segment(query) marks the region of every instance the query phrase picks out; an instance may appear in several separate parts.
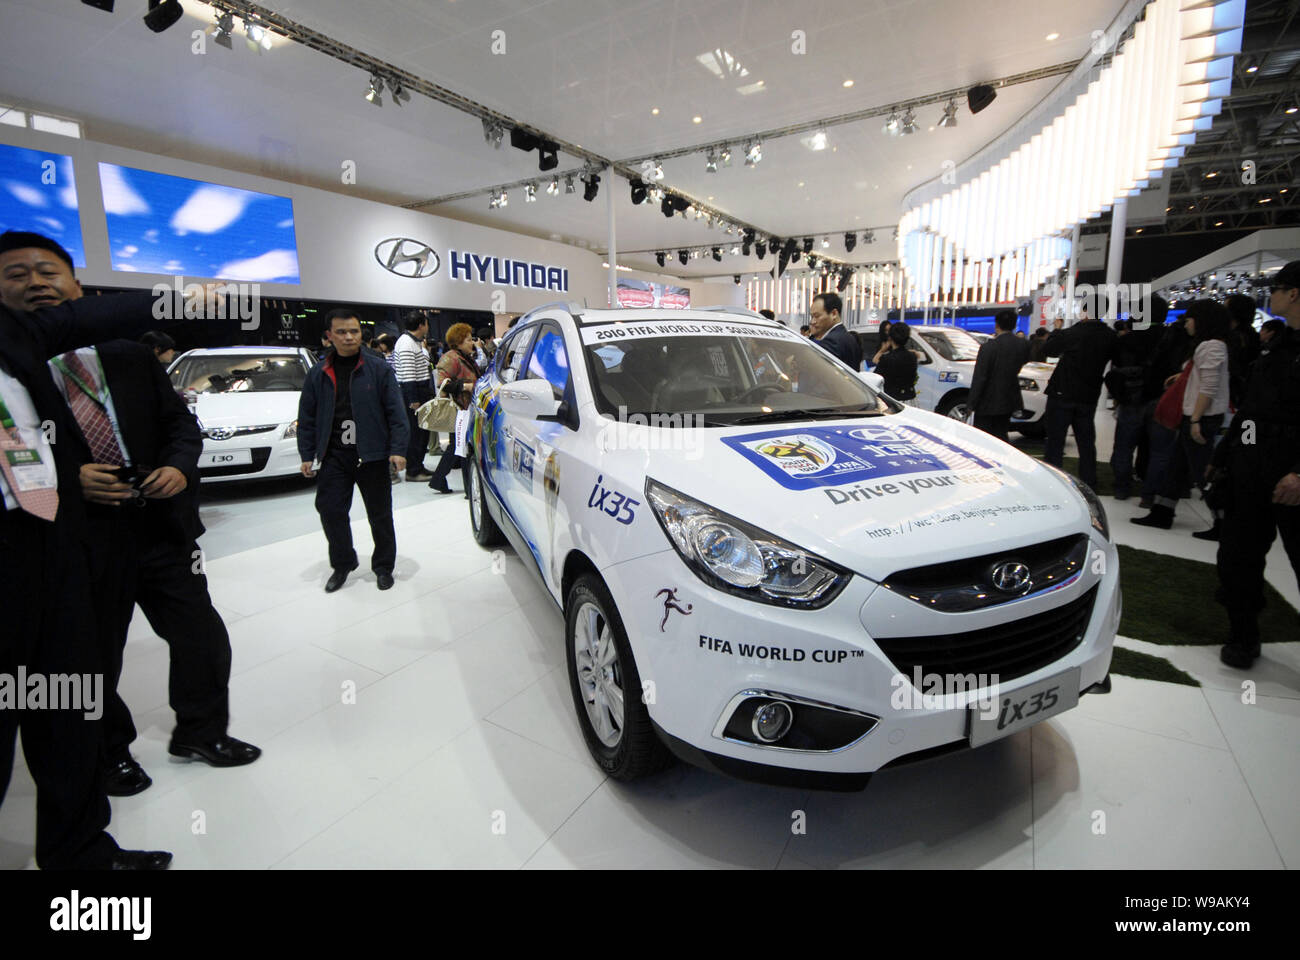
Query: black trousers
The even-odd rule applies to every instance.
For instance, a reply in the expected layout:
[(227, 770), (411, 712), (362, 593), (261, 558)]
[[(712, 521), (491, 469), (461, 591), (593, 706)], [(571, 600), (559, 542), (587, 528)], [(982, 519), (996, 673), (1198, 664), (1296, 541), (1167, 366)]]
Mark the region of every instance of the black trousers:
[[(20, 511), (0, 510), (0, 576), (4, 625), (0, 633), (0, 672), (15, 683), (20, 665), (28, 675), (95, 674), (101, 676), (101, 698), (107, 688), (95, 620), (92, 613), (89, 574), (84, 543), (64, 541), (53, 525)], [(86, 717), (87, 710), (0, 709), (0, 804), (3, 800), (12, 774), (16, 734), (21, 731), (25, 758), (37, 789), (35, 855), (41, 869), (106, 869), (118, 847), (106, 830), (112, 812), (101, 781), (102, 722)]]
[(1184, 416), (1181, 422), (1176, 446), (1165, 474), (1161, 492), (1162, 499), (1175, 502), (1191, 489), (1203, 483), (1205, 470), (1214, 451), (1214, 440), (1222, 425), (1224, 417), (1220, 414), (1203, 416), (1200, 424), (1205, 444), (1198, 444), (1191, 436), (1191, 417)]
[(1095, 426), (1096, 404), (1075, 403), (1063, 400), (1057, 396), (1049, 396), (1045, 415), (1046, 425), (1046, 439), (1045, 462), (1059, 468), (1063, 465), (1064, 449), (1067, 431), (1073, 430), (1079, 454), (1079, 479), (1092, 488), (1096, 488), (1096, 433)]
[(433, 474), (431, 482), (439, 484), (444, 483), (452, 467), (460, 467), (462, 472), (463, 488), (467, 495), (470, 487), (469, 472), (472, 463), (468, 457), (460, 457), (455, 454), (455, 435), (453, 432), (449, 444), (445, 447)]
[[(1232, 643), (1253, 647), (1260, 639), (1258, 616), (1264, 605), (1264, 573), (1267, 555), (1278, 534), (1300, 583), (1300, 507), (1276, 505), (1272, 502), (1273, 490), (1286, 470), (1269, 469), (1255, 453), (1238, 446), (1229, 453), (1228, 498), (1226, 502), (1217, 557), (1217, 569), (1222, 588), (1219, 599), (1227, 610)], [(1296, 640), (1300, 637), (1269, 637), (1273, 640)]]
[(349, 517), (354, 485), (360, 489), (374, 541), (371, 568), (377, 573), (391, 573), (395, 564), (396, 542), (392, 511), (392, 489), (387, 459), (360, 464), (353, 449), (330, 446), (318, 472), (315, 502), (329, 546), (330, 566), (336, 570), (349, 570), (358, 567), (357, 553), (354, 549)]
[(992, 415), (975, 413), (973, 426), (1005, 442), (1009, 442), (1008, 436), (1011, 414)]
[(429, 432), (420, 428), (417, 423), (415, 410), (411, 409), (410, 404), (414, 403), (423, 404), (433, 397), (428, 381), (401, 383), (404, 405), (406, 409), (410, 437), (406, 453), (407, 470), (418, 474), (425, 470), (424, 461), (428, 446)]
[(131, 503), (119, 508), (89, 508), (92, 512), (94, 593), (107, 671), (104, 746), (105, 757), (110, 764), (126, 759), (137, 734), (129, 708), (117, 692), (128, 630), (137, 603), (154, 631), (170, 647), (169, 702), (177, 717), (172, 739), (184, 742), (206, 742), (226, 735), (229, 720), (228, 687), (231, 665), (231, 648), (226, 628), (210, 597), (197, 543), (166, 538), (165, 533), (145, 525)]

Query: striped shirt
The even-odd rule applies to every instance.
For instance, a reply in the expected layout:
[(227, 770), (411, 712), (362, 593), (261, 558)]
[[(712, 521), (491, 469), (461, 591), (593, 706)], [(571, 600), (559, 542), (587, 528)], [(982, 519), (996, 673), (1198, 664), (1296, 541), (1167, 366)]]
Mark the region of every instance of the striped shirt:
[(394, 351), (393, 365), (398, 383), (427, 382), (430, 377), (430, 365), (428, 356), (421, 344), (408, 333), (404, 333), (398, 338)]

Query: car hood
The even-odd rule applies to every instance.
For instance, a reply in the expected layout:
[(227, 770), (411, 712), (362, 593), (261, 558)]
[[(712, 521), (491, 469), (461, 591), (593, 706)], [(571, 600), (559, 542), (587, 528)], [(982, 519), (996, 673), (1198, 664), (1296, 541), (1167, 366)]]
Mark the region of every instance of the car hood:
[(247, 393), (200, 394), (195, 412), (204, 428), (258, 426), (287, 423), (297, 419), (300, 393), (296, 391), (267, 391)]
[(1087, 505), (1067, 482), (1038, 461), (976, 429), (953, 419), (909, 408), (902, 413), (881, 417), (690, 430), (642, 427), (607, 430), (602, 438), (602, 464), (607, 474), (623, 475), (632, 483), (642, 474), (879, 582), (898, 570), (985, 554), (1086, 531), (1091, 526)]

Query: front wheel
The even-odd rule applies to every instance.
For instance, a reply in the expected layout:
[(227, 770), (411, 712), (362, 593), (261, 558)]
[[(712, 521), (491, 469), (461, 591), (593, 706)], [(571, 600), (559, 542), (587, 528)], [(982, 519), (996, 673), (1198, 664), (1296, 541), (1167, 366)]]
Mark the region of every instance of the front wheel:
[(623, 625), (607, 588), (598, 577), (588, 574), (577, 580), (566, 602), (566, 643), (569, 678), (576, 715), (592, 758), (608, 776), (621, 781), (630, 781), (661, 770), (671, 762), (671, 755), (656, 736), (643, 699), (641, 682)]
[(486, 499), (487, 491), (481, 477), (481, 469), (471, 450), (467, 452), (471, 457), (469, 501), (471, 522), (474, 539), (482, 547), (492, 547), (504, 543), (504, 536), (489, 512)]
[(936, 411), (940, 415), (964, 422), (968, 420), (970, 412), (968, 401), (968, 393), (963, 392), (951, 394), (943, 399)]

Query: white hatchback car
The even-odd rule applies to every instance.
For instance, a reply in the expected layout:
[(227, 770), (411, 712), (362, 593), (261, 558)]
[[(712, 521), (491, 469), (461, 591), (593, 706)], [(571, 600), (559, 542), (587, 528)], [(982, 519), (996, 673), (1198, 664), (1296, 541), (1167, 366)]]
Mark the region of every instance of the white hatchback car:
[(174, 386), (190, 400), (204, 436), (204, 446), (199, 462), (200, 477), (204, 482), (258, 479), (300, 474), (301, 461), (296, 441), (299, 397), (307, 373), (316, 362), (311, 351), (295, 347), (241, 346), (190, 350), (176, 358), (167, 370)]
[(611, 776), (625, 780), (653, 771), (674, 754), (709, 768), (752, 780), (858, 789), (880, 767), (995, 740), (1073, 707), (1083, 692), (1108, 690), (1112, 645), (1120, 614), (1117, 556), (1100, 501), (1075, 480), (952, 418), (902, 406), (873, 390), (874, 374), (859, 374), (783, 326), (746, 311), (595, 310), (557, 304), (528, 313), (506, 337), (475, 391), (471, 432), (470, 515), (475, 538), (485, 547), (508, 539), (565, 614), (568, 673), (576, 715), (593, 758)]

